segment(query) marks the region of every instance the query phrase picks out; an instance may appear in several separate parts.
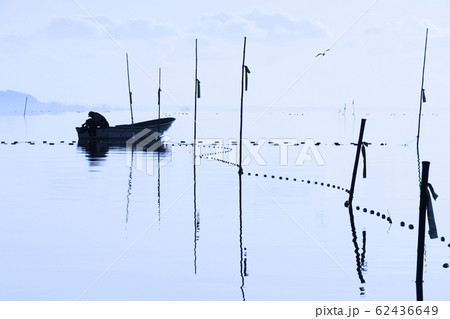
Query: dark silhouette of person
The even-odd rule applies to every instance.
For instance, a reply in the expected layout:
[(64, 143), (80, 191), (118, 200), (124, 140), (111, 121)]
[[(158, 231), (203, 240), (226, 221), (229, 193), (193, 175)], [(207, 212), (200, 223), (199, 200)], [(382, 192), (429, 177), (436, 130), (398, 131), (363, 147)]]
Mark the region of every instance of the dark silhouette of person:
[(108, 128), (109, 126), (109, 124), (104, 116), (99, 113), (91, 111), (88, 114), (89, 116), (92, 120), (92, 124), (100, 128)]
[(88, 112), (89, 117), (86, 121), (82, 126), (82, 127), (87, 129), (89, 133), (90, 136), (95, 136), (96, 130), (98, 128), (108, 128), (109, 124), (104, 116), (96, 112), (92, 111)]

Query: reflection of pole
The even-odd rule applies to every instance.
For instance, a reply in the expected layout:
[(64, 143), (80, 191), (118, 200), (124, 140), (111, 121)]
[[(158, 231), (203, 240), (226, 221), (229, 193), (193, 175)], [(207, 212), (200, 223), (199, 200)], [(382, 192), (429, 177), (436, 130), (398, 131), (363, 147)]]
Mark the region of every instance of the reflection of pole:
[(246, 270), (246, 259), (244, 258), (243, 241), (243, 224), (242, 203), (242, 174), (239, 174), (239, 232), (240, 254), (240, 269), (241, 281), (241, 285), (240, 287), (243, 301), (245, 301), (245, 294), (244, 290), (245, 280), (244, 278)]
[(194, 272), (196, 275), (197, 271), (197, 239), (198, 223), (197, 212), (196, 193), (196, 168), (195, 161), (193, 166), (194, 188), (193, 198), (194, 212)]
[[(353, 209), (351, 205), (348, 207), (349, 211), (350, 222), (352, 234), (352, 240), (355, 248), (355, 252), (357, 269), (357, 273), (361, 283), (364, 284), (365, 282), (364, 278), (362, 274), (362, 256), (360, 256), (358, 243), (357, 240), (356, 229), (354, 219)], [(363, 291), (363, 287), (360, 287), (361, 291)]]
[(161, 191), (160, 193), (161, 187), (161, 183), (160, 166), (160, 153), (162, 150), (163, 149), (159, 149), (157, 150), (158, 156), (158, 221), (160, 224), (161, 210)]
[(421, 189), (420, 196), (419, 219), (418, 239), (417, 258), (416, 281), (416, 289), (417, 301), (423, 301), (423, 271), (424, 257), (425, 235), (426, 214), (427, 202), (427, 193), (429, 169), (430, 163), (425, 161), (422, 164), (422, 168)]
[(240, 116), (240, 141), (239, 150), (240, 148), (239, 155), (239, 174), (243, 174), (242, 165), (242, 148), (243, 128), (243, 108), (244, 88), (244, 83), (246, 70), (245, 63), (246, 42), (246, 37), (244, 37), (243, 56), (242, 70), (241, 89), (241, 95)]
[(359, 139), (358, 141), (355, 161), (350, 190), (348, 203), (350, 207), (352, 204), (354, 191), (358, 167), (360, 154), (363, 140), (364, 131), (366, 120), (367, 119), (361, 119), (361, 123)]
[(131, 148), (131, 157), (130, 169), (128, 183), (127, 199), (126, 208), (126, 225), (128, 222), (129, 214), (129, 210), (130, 198), (132, 186), (132, 180), (133, 164), (134, 154), (134, 150), (135, 149)]
[(366, 230), (363, 230), (362, 233), (362, 239), (363, 243), (361, 257), (361, 264), (362, 270), (364, 270), (365, 264), (366, 245), (366, 239), (367, 241), (366, 234)]

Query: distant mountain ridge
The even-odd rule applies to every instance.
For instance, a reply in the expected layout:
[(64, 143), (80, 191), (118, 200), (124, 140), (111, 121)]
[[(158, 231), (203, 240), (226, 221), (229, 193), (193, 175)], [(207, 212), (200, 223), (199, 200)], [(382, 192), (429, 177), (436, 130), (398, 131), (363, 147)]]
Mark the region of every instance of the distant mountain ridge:
[(0, 115), (23, 115), (26, 98), (28, 97), (27, 104), (27, 108), (26, 115), (36, 115), (44, 113), (76, 112), (77, 111), (85, 111), (88, 109), (86, 107), (77, 105), (69, 105), (57, 102), (50, 102), (48, 103), (39, 101), (38, 99), (29, 94), (24, 93), (11, 90), (4, 91), (0, 91)]

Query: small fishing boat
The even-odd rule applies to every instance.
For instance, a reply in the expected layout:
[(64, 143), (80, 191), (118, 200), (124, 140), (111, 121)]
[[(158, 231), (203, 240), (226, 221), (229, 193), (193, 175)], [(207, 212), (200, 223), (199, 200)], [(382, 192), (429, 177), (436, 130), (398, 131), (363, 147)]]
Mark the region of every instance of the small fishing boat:
[(79, 140), (99, 140), (103, 139), (118, 140), (126, 140), (131, 138), (135, 135), (141, 132), (145, 129), (149, 129), (148, 135), (158, 132), (160, 136), (169, 128), (176, 119), (172, 117), (168, 117), (166, 118), (157, 119), (131, 124), (119, 125), (91, 130), (86, 127), (76, 127), (76, 132), (77, 130)]
[(161, 68), (159, 71), (158, 105), (158, 118), (156, 119), (142, 122), (134, 123), (133, 117), (132, 96), (130, 81), (128, 58), (128, 52), (126, 55), (127, 70), (128, 86), (129, 100), (131, 116), (131, 124), (118, 125), (114, 126), (110, 126), (106, 120), (101, 114), (94, 112), (89, 112), (90, 119), (89, 119), (80, 127), (75, 127), (78, 134), (79, 141), (104, 140), (108, 140), (112, 142), (120, 142), (125, 141), (139, 135), (139, 139), (148, 137), (155, 133), (157, 133), (154, 139), (158, 141), (165, 131), (170, 128), (175, 119), (174, 117), (160, 118), (160, 103), (161, 83)]

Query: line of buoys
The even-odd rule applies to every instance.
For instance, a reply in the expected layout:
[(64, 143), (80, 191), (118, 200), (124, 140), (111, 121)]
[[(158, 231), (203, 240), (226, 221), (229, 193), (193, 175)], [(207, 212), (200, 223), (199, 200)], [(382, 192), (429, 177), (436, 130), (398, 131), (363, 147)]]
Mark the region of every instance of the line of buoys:
[[(222, 150), (214, 152), (207, 153), (205, 154), (199, 155), (200, 158), (205, 158), (205, 159), (218, 161), (223, 163), (235, 166), (239, 166), (238, 164), (228, 161), (214, 157), (214, 155), (223, 154), (232, 151), (232, 148), (213, 144), (211, 145), (199, 145), (204, 148), (208, 147), (209, 148), (222, 149)], [(220, 144), (220, 141), (215, 141), (215, 143), (219, 142)]]
[[(330, 144), (321, 142), (315, 142), (316, 147), (317, 146), (322, 145), (328, 146), (327, 145), (337, 146), (350, 145), (355, 145), (355, 143), (346, 143), (334, 142)], [(187, 146), (193, 146), (193, 143), (187, 143), (186, 141), (182, 140), (179, 142), (173, 142), (172, 145), (173, 146), (177, 145), (182, 146), (180, 145)], [(282, 144), (292, 146), (300, 146), (305, 144), (305, 142), (303, 141), (299, 143), (292, 143), (288, 141), (284, 141)], [(273, 146), (280, 146), (281, 144), (280, 142), (274, 142), (270, 140), (266, 144)], [(206, 144), (212, 147), (213, 147), (222, 142), (216, 140), (210, 144)], [(230, 144), (221, 144), (224, 146), (228, 145), (235, 146), (237, 145), (237, 141), (231, 141)], [(254, 141), (250, 141), (251, 145), (258, 146), (258, 142)], [(389, 144), (386, 142), (382, 142), (378, 145), (382, 146), (386, 146)], [(197, 145), (200, 144), (204, 144), (204, 141), (200, 140), (197, 140)], [(368, 143), (371, 144), (373, 143)]]
[[(367, 208), (362, 208), (362, 211), (365, 213), (369, 212), (370, 215), (376, 215), (377, 217), (381, 217), (382, 219), (386, 219), (387, 223), (388, 221), (390, 225), (391, 224), (393, 223), (391, 217), (387, 217), (385, 214), (381, 214), (380, 212), (375, 213), (374, 209), (369, 211)], [(361, 210), (361, 207), (359, 206), (355, 206), (356, 210)], [(348, 207), (348, 202), (347, 203), (346, 201), (345, 206)]]
[[(412, 230), (414, 229), (414, 225), (413, 224), (409, 224), (408, 227), (408, 229)], [(401, 227), (405, 227), (406, 225), (407, 224), (403, 221), (401, 221), (400, 224)]]
[[(36, 145), (36, 142), (34, 141), (14, 141), (10, 143), (10, 145), (25, 144), (32, 145)], [(76, 143), (76, 141), (67, 142), (63, 140), (62, 140), (58, 143), (62, 144), (71, 145), (75, 145)], [(55, 145), (57, 143), (51, 142), (46, 141), (48, 140), (43, 140), (42, 143), (45, 144), (51, 145)], [(9, 144), (5, 141), (1, 141), (0, 144), (7, 145)]]
[[(11, 145), (14, 145), (22, 143), (25, 144), (32, 145), (36, 145), (36, 142), (32, 141), (20, 142), (14, 141), (16, 142), (11, 143)], [(59, 144), (74, 145), (78, 142), (75, 141), (67, 142), (65, 141), (60, 141)], [(41, 142), (44, 144), (50, 145), (54, 145), (58, 143), (53, 142), (50, 142), (45, 140)], [(1, 143), (3, 144), (7, 144), (6, 141), (5, 143)]]
[[(350, 190), (346, 189), (343, 187), (332, 184), (326, 184), (327, 187), (329, 187), (347, 192)], [(298, 180), (304, 183), (310, 184), (319, 185), (319, 182), (317, 181), (307, 180), (301, 179), (303, 180)], [(280, 176), (277, 178), (280, 180), (290, 180), (297, 181), (297, 178), (292, 178)], [(267, 174), (263, 174), (265, 175), (261, 175), (265, 178), (269, 177), (268, 176)], [(321, 186), (325, 186), (325, 185), (322, 181), (320, 184)], [(259, 174), (258, 173), (254, 173), (254, 176), (259, 176)], [(275, 175), (271, 175), (272, 180), (274, 177), (275, 179)], [(253, 174), (250, 172), (247, 174), (250, 176)]]
[[(199, 157), (204, 157), (210, 159), (226, 163), (232, 165), (239, 166), (238, 164), (219, 159), (211, 156), (231, 151), (232, 149), (228, 147), (220, 146), (224, 149), (221, 151), (215, 152), (202, 155)], [(381, 217), (381, 219), (385, 220), (391, 225), (394, 223), (391, 217), (386, 215), (379, 212), (375, 212), (374, 210), (370, 210), (366, 208), (362, 208), (363, 212), (374, 216)], [(327, 183), (325, 187), (341, 190), (349, 194), (349, 189), (333, 184)], [(279, 176), (278, 179), (281, 180), (290, 180), (297, 181), (297, 178), (293, 178), (291, 179), (288, 177)], [(306, 180), (302, 179), (301, 182), (309, 184), (313, 184), (311, 180)], [(408, 228), (410, 230), (414, 230), (414, 225), (409, 223)], [(402, 220), (400, 223), (400, 227), (405, 227), (406, 223)], [(449, 268), (450, 266), (447, 262), (442, 266), (445, 268)], [(356, 210), (361, 210), (361, 206), (355, 206)], [(264, 179), (270, 176), (267, 174), (263, 174)], [(258, 172), (253, 174), (256, 178), (259, 176)], [(320, 186), (325, 186), (325, 182), (320, 182)], [(445, 237), (441, 237), (441, 241), (445, 243)], [(252, 173), (250, 171), (246, 174), (251, 177)], [(271, 179), (275, 179), (275, 175), (270, 175)], [(319, 182), (314, 181), (314, 185), (319, 185)], [(273, 142), (270, 141), (267, 143), (275, 145)], [(381, 143), (382, 146), (387, 145), (387, 143)], [(348, 207), (348, 202), (346, 202), (346, 207)], [(213, 145), (211, 146), (214, 148), (217, 146)], [(336, 141), (335, 145), (339, 144)], [(450, 248), (450, 244), (448, 244), (449, 249)]]
[[(340, 146), (349, 145), (353, 145), (356, 143), (352, 143), (346, 144), (347, 143), (334, 142), (330, 144), (326, 143), (318, 142), (313, 143), (317, 146), (323, 145), (326, 146), (330, 145), (331, 146)], [(306, 144), (304, 143), (306, 142), (294, 143), (290, 144), (289, 142), (284, 142), (285, 145), (294, 146), (298, 146)], [(267, 144), (273, 146), (280, 146), (280, 143), (275, 142), (271, 141), (268, 141)], [(383, 142), (378, 145), (382, 146), (386, 146), (389, 145), (385, 142)], [(251, 142), (251, 144), (255, 145), (259, 145), (255, 142)], [(233, 143), (232, 143), (232, 145), (237, 145)]]
[[(214, 155), (223, 154), (233, 151), (230, 147), (222, 146), (214, 144), (210, 144), (212, 145), (201, 145), (201, 147), (205, 147), (208, 146), (208, 148), (222, 149), (222, 150), (214, 152), (203, 154), (198, 157), (202, 158), (206, 158), (205, 159), (218, 161), (223, 163), (235, 166), (238, 166), (238, 164), (228, 161), (214, 157)], [(215, 143), (220, 143), (220, 141), (215, 141)]]
[[(362, 211), (365, 213), (369, 212), (371, 215), (375, 215), (382, 218), (382, 219), (387, 221), (390, 224), (394, 223), (393, 222), (390, 216), (386, 216), (385, 214), (381, 214), (380, 212), (375, 213), (374, 209), (369, 211), (367, 208), (362, 208)], [(322, 182), (320, 184), (321, 186), (325, 186), (325, 185), (330, 188), (337, 189), (343, 191), (347, 193), (349, 192), (349, 190), (337, 185), (328, 183), (326, 184)], [(315, 181), (307, 180), (302, 179), (301, 182), (309, 184), (319, 185), (319, 182)], [(289, 180), (291, 179), (288, 177), (278, 176), (279, 181), (280, 180)], [(361, 210), (361, 206), (356, 206), (356, 210)], [(250, 177), (253, 173), (249, 172), (246, 174)], [(275, 174), (270, 176), (273, 180), (275, 178)], [(259, 176), (258, 172), (253, 174), (254, 176)], [(266, 178), (269, 176), (267, 174), (264, 174), (263, 177)], [(297, 177), (290, 180), (296, 181), (297, 181)], [(346, 202), (346, 207), (348, 207), (348, 205)]]

